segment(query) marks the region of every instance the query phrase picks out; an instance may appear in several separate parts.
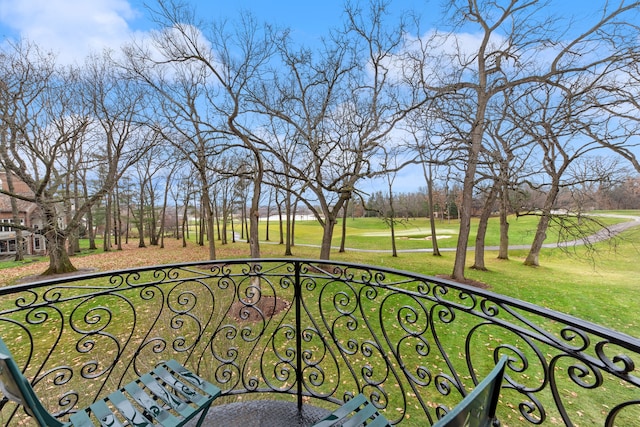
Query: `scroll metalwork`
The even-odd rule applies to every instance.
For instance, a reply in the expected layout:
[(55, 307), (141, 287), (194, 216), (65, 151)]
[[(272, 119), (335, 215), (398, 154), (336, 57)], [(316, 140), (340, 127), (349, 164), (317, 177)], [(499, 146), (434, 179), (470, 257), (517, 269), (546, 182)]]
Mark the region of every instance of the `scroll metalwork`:
[[(550, 420), (572, 426), (578, 419), (582, 425), (634, 425), (640, 421), (640, 377), (639, 372), (640, 340), (576, 318), (483, 290), (436, 278), (370, 266), (312, 260), (266, 259), (258, 260), (226, 260), (162, 266), (77, 276), (0, 289), (0, 332), (50, 411), (65, 421), (74, 410), (100, 398), (161, 361), (172, 357), (219, 386), (230, 401), (237, 395), (278, 395), (309, 404), (339, 403), (362, 391), (394, 425), (431, 424), (471, 390), (504, 354), (509, 357), (498, 416), (509, 420), (508, 425), (538, 425)], [(27, 416), (10, 401), (0, 401), (0, 420), (7, 425), (19, 424)]]

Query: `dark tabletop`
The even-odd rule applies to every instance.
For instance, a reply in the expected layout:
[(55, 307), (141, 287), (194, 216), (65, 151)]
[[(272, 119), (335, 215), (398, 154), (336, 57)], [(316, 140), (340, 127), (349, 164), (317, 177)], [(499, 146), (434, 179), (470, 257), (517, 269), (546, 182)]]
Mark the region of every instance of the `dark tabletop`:
[[(208, 412), (204, 421), (202, 427), (214, 426), (219, 427), (308, 427), (328, 415), (330, 411), (310, 405), (303, 405), (301, 413), (298, 411), (297, 404), (293, 402), (266, 400), (253, 400), (212, 406)], [(188, 426), (196, 426), (197, 416)]]

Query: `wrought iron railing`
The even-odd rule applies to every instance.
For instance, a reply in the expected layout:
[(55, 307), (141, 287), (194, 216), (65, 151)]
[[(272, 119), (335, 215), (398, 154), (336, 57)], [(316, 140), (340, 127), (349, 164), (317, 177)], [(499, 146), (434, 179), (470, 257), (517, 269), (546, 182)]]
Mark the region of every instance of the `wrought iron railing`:
[[(85, 275), (0, 289), (0, 333), (47, 406), (60, 418), (108, 393), (161, 360), (173, 357), (219, 385), (227, 397), (219, 402), (231, 401), (241, 394), (252, 394), (322, 406), (327, 402), (340, 403), (348, 396), (363, 391), (395, 425), (425, 425), (434, 422), (442, 411), (454, 406), (490, 369), (502, 353), (510, 357), (498, 411), (504, 425), (551, 424), (590, 425), (637, 425), (640, 417), (639, 339), (556, 312), (483, 290), (435, 278), (381, 268), (335, 262), (285, 259), (263, 259), (191, 263)], [(1, 401), (0, 424), (21, 424), (27, 416), (11, 402)]]

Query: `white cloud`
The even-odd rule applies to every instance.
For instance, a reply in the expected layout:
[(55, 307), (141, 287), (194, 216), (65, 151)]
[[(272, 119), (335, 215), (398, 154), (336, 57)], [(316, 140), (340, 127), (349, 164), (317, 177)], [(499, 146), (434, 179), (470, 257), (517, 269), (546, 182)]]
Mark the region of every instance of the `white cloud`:
[(81, 63), (88, 53), (106, 48), (117, 49), (122, 43), (129, 39), (132, 31), (130, 24), (140, 13), (133, 9), (128, 0), (0, 0), (0, 21), (4, 27), (8, 28), (18, 36), (35, 43), (42, 48), (57, 53), (60, 63)]

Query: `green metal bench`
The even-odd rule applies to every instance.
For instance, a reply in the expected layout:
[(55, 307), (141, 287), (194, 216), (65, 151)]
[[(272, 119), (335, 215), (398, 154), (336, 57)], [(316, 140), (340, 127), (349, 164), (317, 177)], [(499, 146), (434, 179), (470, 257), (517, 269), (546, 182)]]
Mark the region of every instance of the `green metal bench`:
[(0, 390), (5, 397), (22, 405), (27, 413), (38, 421), (40, 426), (58, 427), (67, 426), (91, 426), (98, 425), (114, 427), (125, 425), (178, 427), (183, 425), (197, 415), (201, 414), (196, 426), (200, 426), (213, 400), (221, 394), (221, 389), (199, 377), (174, 360), (161, 363), (152, 370), (100, 401), (95, 402), (86, 409), (79, 410), (70, 416), (70, 422), (64, 423), (54, 417), (45, 409), (28, 381), (22, 373), (4, 342), (0, 338)]
[(322, 420), (313, 425), (313, 427), (329, 427), (333, 426), (352, 427), (364, 426), (371, 427), (385, 427), (390, 426), (389, 422), (363, 394), (358, 394)]
[(466, 397), (449, 412), (435, 423), (432, 427), (449, 427), (468, 426), (487, 427), (500, 425), (496, 417), (496, 410), (505, 369), (507, 360), (507, 356), (502, 356), (494, 368)]
[[(487, 427), (499, 425), (496, 415), (496, 410), (505, 369), (508, 359), (504, 355), (489, 374), (458, 404), (431, 427), (464, 427), (468, 426), (481, 427)], [(330, 427), (334, 426), (351, 427), (365, 426), (370, 427), (385, 427), (390, 425), (388, 420), (378, 412), (376, 407), (368, 401), (364, 395), (359, 394), (334, 411), (324, 419), (313, 425), (313, 427)]]

